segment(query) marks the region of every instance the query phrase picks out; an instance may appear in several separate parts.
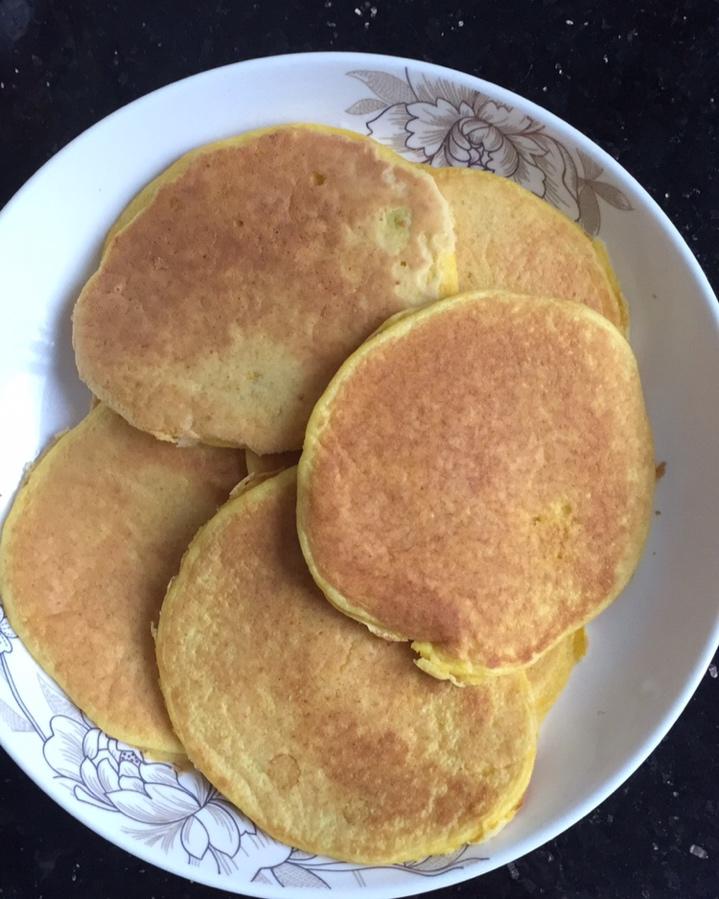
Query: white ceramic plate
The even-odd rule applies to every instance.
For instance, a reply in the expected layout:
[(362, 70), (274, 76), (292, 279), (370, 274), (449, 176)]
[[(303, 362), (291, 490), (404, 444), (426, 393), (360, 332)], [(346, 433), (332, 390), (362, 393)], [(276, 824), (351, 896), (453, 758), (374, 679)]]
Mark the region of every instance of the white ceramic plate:
[(47, 163), (0, 214), (0, 393), (6, 429), (0, 447), (0, 511), (4, 514), (24, 469), (52, 434), (82, 418), (90, 397), (76, 376), (70, 339), (70, 309), (80, 286), (96, 266), (102, 237), (132, 195), (180, 154), (197, 145), (260, 126), (290, 121), (316, 121), (372, 134), (417, 162), (481, 166), (517, 180), (605, 239), (632, 309), (632, 342), (639, 359), (659, 457), (667, 462), (667, 474), (657, 487), (658, 516), (640, 569), (622, 598), (590, 627), (590, 651), (543, 728), (535, 773), (522, 812), (496, 839), (445, 858), (388, 867), (366, 867), (336, 862), (293, 850), (263, 835), (195, 775), (180, 774), (101, 734), (68, 700), (31, 659), (0, 617), (0, 740), (8, 752), (48, 795), (95, 831), (139, 857), (192, 880), (255, 896), (312, 896), (329, 887), (341, 896), (394, 898), (452, 884), (503, 865), (547, 841), (580, 819), (616, 789), (652, 751), (682, 710), (710, 661), (719, 633), (717, 610), (719, 507), (716, 467), (719, 456), (719, 315), (709, 284), (683, 240), (651, 198), (615, 161), (570, 126), (530, 102), (477, 78), (420, 62), (359, 54), (325, 53), (268, 58), (215, 69), (164, 88), (125, 107), (84, 133)]

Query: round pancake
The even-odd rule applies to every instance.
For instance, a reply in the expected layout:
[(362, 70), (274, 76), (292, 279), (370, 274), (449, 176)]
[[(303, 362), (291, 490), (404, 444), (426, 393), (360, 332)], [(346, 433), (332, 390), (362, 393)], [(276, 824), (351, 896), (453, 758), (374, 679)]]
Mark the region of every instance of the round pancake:
[[(535, 709), (540, 720), (544, 718), (565, 687), (574, 665), (582, 658), (586, 651), (586, 637), (583, 627), (574, 633), (567, 636), (528, 667), (526, 671), (535, 701)], [(277, 472), (297, 464), (300, 453), (289, 453), (260, 456), (247, 449), (245, 456), (248, 475), (259, 475)]]
[(260, 455), (300, 448), (310, 409), (340, 364), (385, 318), (398, 311), (457, 291), (454, 233), (449, 207), (429, 174), (372, 140), (322, 126), (297, 125), (264, 129), (203, 147), (181, 158), (135, 198), (112, 231), (99, 268), (80, 294), (73, 313), (73, 338), (79, 374), (97, 396), (134, 425), (164, 440), (248, 447)]
[(564, 690), (574, 667), (586, 655), (587, 645), (586, 632), (584, 628), (580, 628), (562, 639), (525, 670), (527, 674), (534, 699), (535, 709), (540, 721), (544, 718)]
[(7, 617), (33, 656), (89, 717), (112, 736), (147, 750), (152, 756), (177, 760), (183, 750), (172, 730), (159, 688), (151, 625), (156, 620), (167, 585), (196, 529), (212, 515), (245, 471), (240, 451), (205, 447), (181, 449), (162, 443), (130, 426), (101, 404), (74, 428), (60, 437), (32, 468), (17, 496), (4, 526), (0, 546), (0, 587)]
[(412, 640), (428, 673), (465, 681), (528, 665), (560, 639), (594, 617), (618, 595), (638, 563), (651, 518), (654, 477), (653, 445), (635, 358), (623, 335), (598, 313), (576, 302), (488, 291), (446, 299), (399, 318), (374, 335), (341, 368), (311, 415), (299, 468), (298, 528), (303, 552), (316, 581), (332, 604), (387, 639)]
[(194, 539), (162, 606), (157, 641), (160, 680), (170, 716), (190, 759), (218, 789), (273, 837), (309, 852), (367, 864), (392, 863), (450, 851), (465, 843), (483, 839), (510, 820), (521, 802), (534, 763), (536, 720), (526, 675), (522, 672), (463, 689), (427, 677), (414, 666), (407, 646), (376, 640), (361, 626), (332, 609), (315, 586), (303, 560), (295, 531), (296, 471), (290, 468), (231, 499)]
[(296, 465), (299, 459), (300, 452), (289, 452), (285, 453), (260, 456), (250, 450), (245, 450), (245, 458), (248, 474), (258, 474), (276, 472)]
[(626, 333), (629, 322), (627, 307), (601, 241), (592, 241), (582, 229), (557, 209), (514, 182), (489, 172), (468, 168), (453, 167), (429, 169), (451, 207), (455, 222), (459, 287), (461, 291), (504, 289), (533, 295), (561, 297), (579, 301), (601, 313)]

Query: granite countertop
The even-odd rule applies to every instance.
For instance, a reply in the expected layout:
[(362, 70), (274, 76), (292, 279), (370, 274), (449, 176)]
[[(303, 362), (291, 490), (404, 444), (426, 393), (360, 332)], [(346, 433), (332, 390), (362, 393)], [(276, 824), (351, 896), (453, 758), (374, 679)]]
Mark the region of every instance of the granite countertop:
[[(641, 5), (607, 1), (589, 13), (569, 1), (467, 3), (446, 12), (439, 3), (323, 0), (268, 4), (217, 0), (204, 4), (170, 0), (152, 2), (97, 0), (0, 0), (0, 206), (54, 152), (104, 115), (152, 89), (203, 69), (247, 58), (286, 52), (331, 49), (381, 52), (424, 59), (476, 74), (527, 96), (570, 122), (610, 152), (646, 187), (674, 221), (716, 287), (719, 283), (719, 53), (719, 5), (713, 0)], [(519, 897), (543, 895), (573, 899), (649, 899), (662, 896), (719, 898), (719, 683), (716, 658), (684, 714), (650, 759), (611, 798), (570, 831), (519, 861), (474, 881), (436, 893), (441, 897)], [(219, 893), (159, 871), (114, 847), (79, 824), (37, 789), (0, 749), (0, 899), (135, 895), (157, 899), (214, 897)]]

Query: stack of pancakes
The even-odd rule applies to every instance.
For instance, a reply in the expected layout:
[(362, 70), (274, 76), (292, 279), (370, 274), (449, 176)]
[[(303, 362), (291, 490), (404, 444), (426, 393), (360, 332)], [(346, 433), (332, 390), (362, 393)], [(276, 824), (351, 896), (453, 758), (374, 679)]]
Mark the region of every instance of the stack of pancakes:
[(4, 527), (0, 552), (1, 593), (10, 621), (37, 660), (100, 726), (155, 758), (195, 767), (272, 836), (311, 852), (364, 863), (402, 862), (488, 838), (511, 819), (520, 806), (532, 773), (539, 725), (587, 648), (584, 626), (619, 595), (637, 566), (650, 524), (655, 458), (636, 361), (626, 337), (629, 313), (603, 249), (560, 213), (515, 184), (483, 171), (415, 167), (372, 140), (322, 126), (297, 125), (264, 129), (191, 151), (153, 181), (132, 201), (108, 235), (99, 268), (81, 291), (73, 315), (73, 340), (79, 372), (98, 401), (85, 420), (58, 438), (29, 471)]

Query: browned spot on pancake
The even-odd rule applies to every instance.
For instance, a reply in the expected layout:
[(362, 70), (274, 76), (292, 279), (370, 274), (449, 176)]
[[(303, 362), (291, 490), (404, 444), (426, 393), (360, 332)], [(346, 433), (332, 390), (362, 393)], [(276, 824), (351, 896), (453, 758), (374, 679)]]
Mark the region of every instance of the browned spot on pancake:
[(298, 785), (300, 774), (300, 769), (296, 760), (292, 755), (285, 753), (279, 753), (271, 758), (268, 768), (268, 775), (279, 791), (288, 790)]
[(342, 371), (310, 420), (300, 470), (300, 527), (311, 569), (337, 606), (389, 633), (442, 647), (451, 656), (495, 668), (528, 663), (562, 635), (592, 617), (625, 585), (638, 560), (651, 513), (654, 468), (652, 441), (635, 360), (624, 337), (580, 304), (494, 292), (444, 301), (382, 330)]
[(408, 646), (375, 639), (363, 627), (336, 612), (317, 591), (302, 558), (295, 533), (295, 472), (287, 470), (228, 503), (193, 543), (163, 607), (157, 643), (161, 680), (171, 717), (193, 762), (233, 801), (272, 835), (312, 852), (365, 861), (397, 860), (452, 848), (482, 832), (485, 820), (505, 821), (525, 787), (533, 757), (534, 725), (528, 683), (523, 674), (494, 679), (482, 687), (462, 689), (427, 677), (414, 666)]
[(33, 655), (83, 710), (111, 735), (150, 749), (180, 752), (181, 747), (172, 733), (159, 689), (151, 625), (157, 618), (166, 588), (194, 532), (212, 514), (245, 471), (241, 452), (203, 447), (179, 450), (132, 428), (104, 406), (98, 406), (82, 423), (62, 437), (34, 468), (16, 500), (3, 531), (1, 558), (3, 600), (10, 620)]
[[(198, 435), (204, 440), (250, 446), (261, 454), (300, 447), (307, 417), (317, 397), (344, 358), (391, 313), (442, 295), (442, 288), (432, 269), (443, 251), (451, 255), (454, 240), (447, 206), (431, 179), (372, 143), (334, 132), (290, 126), (204, 150), (189, 161), (177, 177), (163, 176), (150, 204), (110, 241), (100, 268), (83, 291), (74, 311), (74, 342), (80, 374), (99, 396), (141, 428), (162, 436)], [(411, 288), (398, 282), (394, 270), (396, 250), (383, 244), (385, 213), (399, 204), (412, 210), (402, 254)]]

